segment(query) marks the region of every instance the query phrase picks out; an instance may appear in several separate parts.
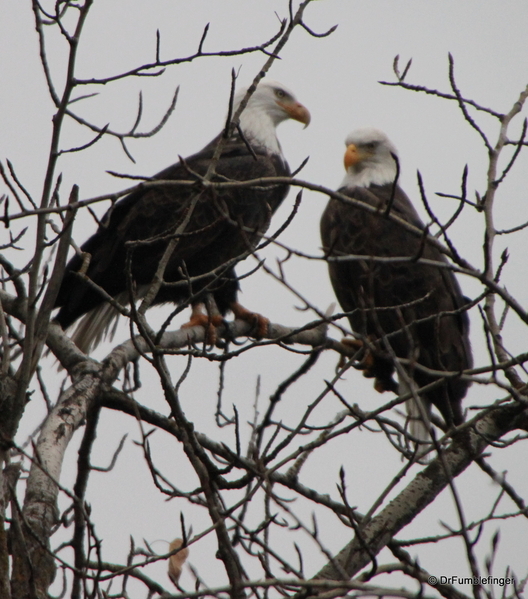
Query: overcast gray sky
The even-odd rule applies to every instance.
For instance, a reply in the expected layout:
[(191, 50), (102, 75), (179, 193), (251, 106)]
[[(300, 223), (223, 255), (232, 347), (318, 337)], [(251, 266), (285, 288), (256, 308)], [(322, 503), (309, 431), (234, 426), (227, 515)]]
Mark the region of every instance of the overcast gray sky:
[[(291, 168), (311, 157), (300, 178), (336, 189), (344, 175), (342, 159), (346, 134), (357, 127), (374, 126), (384, 130), (399, 149), (402, 172), (401, 183), (422, 214), (416, 182), (416, 170), (423, 174), (428, 196), (438, 214), (446, 218), (455, 208), (451, 200), (435, 198), (435, 192), (458, 193), (463, 166), (469, 165), (469, 194), (485, 189), (486, 151), (477, 133), (469, 127), (455, 103), (383, 85), (378, 81), (393, 81), (392, 64), (396, 54), (402, 66), (413, 58), (407, 81), (448, 92), (448, 51), (454, 56), (456, 80), (463, 95), (500, 112), (508, 111), (528, 82), (528, 3), (524, 0), (318, 0), (305, 11), (305, 22), (318, 33), (338, 24), (335, 34), (319, 40), (297, 29), (268, 76), (287, 85), (312, 112), (312, 123), (306, 131), (293, 121), (280, 126), (278, 134)], [(241, 86), (250, 82), (267, 59), (262, 53), (228, 58), (205, 58), (168, 69), (161, 78), (136, 78), (96, 89), (100, 95), (75, 106), (79, 113), (101, 126), (109, 122), (114, 130), (127, 130), (135, 121), (139, 90), (143, 91), (144, 115), (139, 130), (148, 130), (159, 120), (177, 86), (181, 86), (177, 107), (166, 127), (157, 136), (128, 144), (136, 161), (133, 165), (114, 139), (104, 139), (82, 154), (70, 154), (61, 161), (64, 194), (77, 182), (82, 200), (125, 187), (122, 181), (109, 176), (108, 170), (149, 176), (206, 145), (222, 128), (229, 94), (231, 69), (237, 70)], [(191, 55), (196, 49), (206, 23), (211, 23), (204, 51), (234, 49), (263, 42), (278, 30), (277, 16), (287, 17), (288, 3), (284, 0), (149, 0), (95, 1), (80, 46), (78, 77), (106, 77), (154, 59), (157, 29), (161, 31), (161, 58)], [(29, 1), (0, 0), (0, 160), (10, 159), (27, 189), (39, 198), (50, 141), (52, 108), (38, 58), (37, 40)], [(129, 440), (113, 475), (94, 474), (90, 493), (108, 561), (121, 561), (128, 547), (129, 537), (170, 540), (177, 534), (180, 503), (166, 503), (151, 490), (139, 450)], [(360, 481), (353, 493), (353, 504), (365, 510), (402, 465), (386, 443), (367, 436), (351, 445), (342, 438), (325, 448), (304, 475), (327, 493), (334, 493), (340, 465), (345, 464), (349, 481)], [(275, 387), (302, 359), (271, 348), (245, 354), (226, 370), (226, 411), (236, 402), (242, 421), (251, 419), (257, 374), (261, 374), (262, 405)], [(303, 302), (262, 272), (243, 282), (242, 303), (278, 322), (291, 326), (316, 318), (313, 313), (296, 310)], [(213, 420), (218, 372), (214, 363), (196, 363), (182, 390), (188, 416), (205, 432), (232, 442), (232, 431), (215, 429)], [(293, 259), (285, 266), (291, 285), (310, 302), (324, 310), (334, 299), (323, 262)], [(327, 198), (314, 193), (305, 193), (299, 215), (280, 240), (313, 256), (319, 255), (318, 222)], [(527, 154), (506, 181), (497, 201), (497, 228), (508, 228), (528, 220), (526, 184)], [(526, 271), (526, 231), (497, 242), (497, 257), (507, 244), (511, 257), (504, 274), (508, 288), (523, 306), (528, 302)], [(333, 375), (337, 357), (325, 354), (311, 376), (287, 396), (279, 412), (286, 421), (303, 408)], [(482, 267), (483, 217), (467, 212), (453, 228), (452, 237), (464, 257), (477, 267)], [(105, 466), (121, 432), (139, 438), (137, 425), (115, 414), (105, 413), (94, 455)], [(340, 389), (366, 410), (389, 398), (377, 394), (358, 372), (349, 372)], [(488, 508), (489, 480), (475, 470), (458, 479), (461, 495), (475, 501), (475, 516)], [(526, 531), (504, 523), (506, 554), (497, 568), (525, 566)], [(446, 492), (403, 533), (407, 538), (418, 529), (427, 535), (440, 519), (452, 518), (452, 501)], [(158, 434), (153, 441), (155, 456), (175, 481), (188, 475), (179, 450)], [(526, 447), (520, 444), (493, 457), (497, 470), (509, 470), (518, 485), (525, 478)], [(48, 56), (58, 86), (63, 79), (66, 53), (61, 39), (51, 39)], [(505, 338), (511, 352), (525, 351), (526, 335), (513, 315), (506, 323)], [(488, 363), (481, 327), (475, 312), (471, 334), (477, 363)], [(145, 374), (142, 400), (154, 409), (166, 410), (151, 378)], [(65, 129), (63, 147), (83, 145), (92, 135), (71, 123)], [(93, 219), (85, 214), (76, 224), (75, 238), (80, 243), (96, 229)], [(484, 404), (496, 396), (479, 386), (473, 386), (464, 404)], [(330, 521), (324, 540), (331, 552), (339, 550), (347, 540), (342, 530), (334, 535)], [(482, 113), (477, 119), (494, 143), (498, 134), (497, 123)], [(445, 559), (450, 570), (460, 565), (464, 549), (457, 545)], [(273, 221), (277, 227), (291, 209), (293, 192)], [(478, 287), (472, 280), (460, 279), (467, 295), (478, 294)], [(73, 475), (76, 456), (70, 452), (64, 483)], [(264, 254), (270, 267), (281, 250), (268, 248)], [(327, 559), (321, 554), (313, 556), (313, 572)], [(25, 433), (35, 425), (35, 410), (22, 428)], [(182, 358), (172, 361), (175, 374), (184, 368)], [(431, 562), (421, 564), (433, 570), (436, 555), (429, 549)], [(240, 273), (255, 266), (250, 260), (238, 267)], [(106, 345), (94, 355), (103, 357), (112, 345)], [(122, 327), (116, 341), (122, 341), (128, 332)], [(330, 414), (340, 406), (324, 404)], [(150, 570), (153, 576), (164, 567), (157, 565)], [(198, 520), (192, 524), (195, 534), (201, 528)], [(523, 119), (512, 130), (518, 134)], [(161, 553), (167, 548), (154, 544)]]

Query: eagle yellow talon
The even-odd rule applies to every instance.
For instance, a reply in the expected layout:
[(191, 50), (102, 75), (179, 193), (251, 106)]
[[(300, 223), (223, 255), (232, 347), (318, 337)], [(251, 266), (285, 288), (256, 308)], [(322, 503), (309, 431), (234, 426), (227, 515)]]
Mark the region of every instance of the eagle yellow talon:
[(223, 318), (220, 314), (214, 315), (210, 315), (206, 314), (201, 311), (201, 304), (194, 306), (193, 305), (191, 318), (187, 323), (183, 324), (181, 328), (191, 328), (197, 326), (204, 328), (206, 334), (205, 339), (207, 343), (214, 346), (217, 340), (216, 328), (222, 324), (223, 324)]
[(256, 339), (261, 339), (267, 336), (269, 329), (269, 319), (258, 313), (249, 310), (237, 302), (236, 302), (231, 305), (231, 309), (235, 318), (242, 320), (251, 324), (254, 326), (254, 335)]

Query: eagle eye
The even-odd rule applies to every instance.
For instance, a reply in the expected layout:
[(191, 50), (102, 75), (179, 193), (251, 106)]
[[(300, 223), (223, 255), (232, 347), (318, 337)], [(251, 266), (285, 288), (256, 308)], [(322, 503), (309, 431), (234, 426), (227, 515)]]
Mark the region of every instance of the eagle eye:
[(279, 99), (283, 99), (287, 96), (286, 92), (281, 89), (275, 89), (275, 94)]

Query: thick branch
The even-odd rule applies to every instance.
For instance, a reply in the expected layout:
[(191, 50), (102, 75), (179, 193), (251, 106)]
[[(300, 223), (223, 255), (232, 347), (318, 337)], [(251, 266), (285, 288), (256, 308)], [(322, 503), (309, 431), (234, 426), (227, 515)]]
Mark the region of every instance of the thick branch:
[[(371, 562), (370, 555), (377, 555), (393, 538), (401, 530), (435, 499), (451, 480), (460, 474), (483, 452), (486, 447), (508, 432), (516, 428), (526, 429), (528, 425), (528, 412), (518, 405), (511, 405), (490, 412), (475, 424), (475, 428), (469, 428), (457, 435), (450, 446), (424, 470), (417, 475), (410, 484), (375, 517), (361, 529), (361, 539), (355, 538), (341, 550), (335, 559), (343, 571), (351, 578)], [(326, 579), (341, 580), (341, 575), (330, 562), (313, 579)]]

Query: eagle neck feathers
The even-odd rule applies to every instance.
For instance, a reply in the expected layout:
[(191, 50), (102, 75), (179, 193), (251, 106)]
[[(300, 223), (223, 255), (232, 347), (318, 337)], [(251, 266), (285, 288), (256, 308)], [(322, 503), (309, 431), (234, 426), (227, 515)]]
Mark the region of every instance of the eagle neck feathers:
[(245, 138), (250, 144), (263, 150), (268, 154), (274, 154), (283, 158), (281, 147), (276, 134), (276, 125), (271, 116), (259, 108), (248, 105), (241, 115), (240, 120), (240, 127)]
[(354, 169), (348, 169), (346, 174), (340, 186), (342, 188), (346, 188), (363, 187), (367, 188), (373, 185), (377, 185), (381, 186), (389, 184), (393, 185), (397, 173), (396, 164), (391, 156), (391, 161), (374, 161), (360, 165), (360, 168)]

